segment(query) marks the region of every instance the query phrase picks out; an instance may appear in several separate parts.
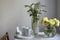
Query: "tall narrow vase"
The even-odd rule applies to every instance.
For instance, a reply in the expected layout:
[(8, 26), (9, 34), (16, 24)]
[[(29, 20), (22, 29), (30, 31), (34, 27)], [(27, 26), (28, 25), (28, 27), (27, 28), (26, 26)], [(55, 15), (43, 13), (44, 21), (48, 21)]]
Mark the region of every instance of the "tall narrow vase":
[(39, 20), (37, 21), (36, 22), (33, 18), (32, 21), (32, 25), (33, 35), (37, 35), (39, 31)]

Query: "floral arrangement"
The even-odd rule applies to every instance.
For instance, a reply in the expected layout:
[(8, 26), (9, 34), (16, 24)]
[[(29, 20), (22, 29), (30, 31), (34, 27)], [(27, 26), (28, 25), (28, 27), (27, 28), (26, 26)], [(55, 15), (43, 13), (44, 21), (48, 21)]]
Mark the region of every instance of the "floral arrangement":
[(29, 12), (29, 16), (33, 17), (32, 18), (32, 26), (31, 24), (34, 36), (35, 35), (39, 33), (36, 31), (39, 26), (39, 22), (41, 11), (46, 12), (48, 11), (46, 11), (41, 9), (41, 7), (47, 7), (45, 5), (41, 5), (41, 3), (39, 2), (35, 3), (33, 3), (29, 5), (25, 5), (25, 7), (28, 7), (28, 11), (26, 12)]
[(32, 16), (33, 20), (34, 23), (38, 21), (39, 19), (40, 14), (39, 16), (40, 13), (41, 15), (41, 11), (46, 12), (45, 10), (41, 10), (41, 7), (47, 7), (45, 5), (41, 5), (41, 3), (39, 2), (35, 3), (30, 4), (32, 5), (26, 5), (24, 6), (29, 8), (27, 12), (29, 12), (29, 15)]
[(45, 28), (44, 33), (49, 37), (54, 37), (56, 34), (56, 26), (57, 28), (60, 24), (60, 21), (58, 19), (54, 18), (50, 19), (50, 20), (46, 17), (44, 17), (41, 22), (45, 27), (46, 25), (46, 30)]
[(45, 17), (42, 19), (42, 24), (46, 26), (51, 26), (49, 27), (55, 26), (59, 26), (60, 22), (58, 19), (54, 18), (53, 18), (49, 20), (47, 19), (49, 18)]

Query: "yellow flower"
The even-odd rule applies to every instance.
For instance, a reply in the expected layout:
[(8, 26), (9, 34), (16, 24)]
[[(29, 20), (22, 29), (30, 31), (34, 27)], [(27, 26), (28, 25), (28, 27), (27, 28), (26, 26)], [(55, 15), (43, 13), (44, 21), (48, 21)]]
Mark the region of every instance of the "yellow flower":
[(55, 24), (55, 20), (51, 19), (49, 20), (50, 26), (56, 25)]
[(55, 17), (54, 19), (56, 23), (56, 24), (54, 25), (59, 26), (60, 23), (59, 20), (58, 21)]
[(60, 20), (59, 22), (59, 27), (60, 25)]
[(49, 24), (47, 16), (46, 18), (45, 16), (42, 20), (42, 24), (46, 26), (50, 25)]

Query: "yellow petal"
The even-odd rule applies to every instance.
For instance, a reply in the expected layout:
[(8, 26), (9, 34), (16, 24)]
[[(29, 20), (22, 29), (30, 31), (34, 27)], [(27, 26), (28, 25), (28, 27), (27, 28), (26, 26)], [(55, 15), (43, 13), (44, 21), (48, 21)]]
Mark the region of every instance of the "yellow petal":
[(49, 25), (48, 20), (47, 16), (46, 18), (45, 16), (42, 20), (42, 24), (46, 26), (48, 26)]
[(56, 20), (56, 26), (59, 26), (60, 23), (59, 20)]
[(57, 19), (56, 18), (52, 19), (56, 21)]
[(55, 20), (51, 19), (49, 21), (50, 25), (53, 25), (51, 26), (55, 25)]
[(48, 19), (49, 18), (45, 17), (44, 16), (43, 21), (48, 21)]
[(59, 20), (58, 21), (55, 17), (54, 19), (56, 23), (56, 26), (59, 26), (60, 23)]

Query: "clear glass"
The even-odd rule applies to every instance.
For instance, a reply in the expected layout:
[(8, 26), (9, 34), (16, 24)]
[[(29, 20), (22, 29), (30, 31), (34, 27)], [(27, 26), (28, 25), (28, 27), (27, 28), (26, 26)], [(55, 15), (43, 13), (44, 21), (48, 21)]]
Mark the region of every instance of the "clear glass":
[[(37, 35), (39, 31), (39, 21), (40, 20), (36, 21), (32, 18), (32, 27), (33, 35)], [(35, 22), (34, 23), (34, 21), (35, 21)]]
[(48, 37), (54, 37), (56, 34), (56, 28), (54, 26), (52, 27), (49, 26), (45, 28), (47, 29), (44, 30), (45, 35)]

